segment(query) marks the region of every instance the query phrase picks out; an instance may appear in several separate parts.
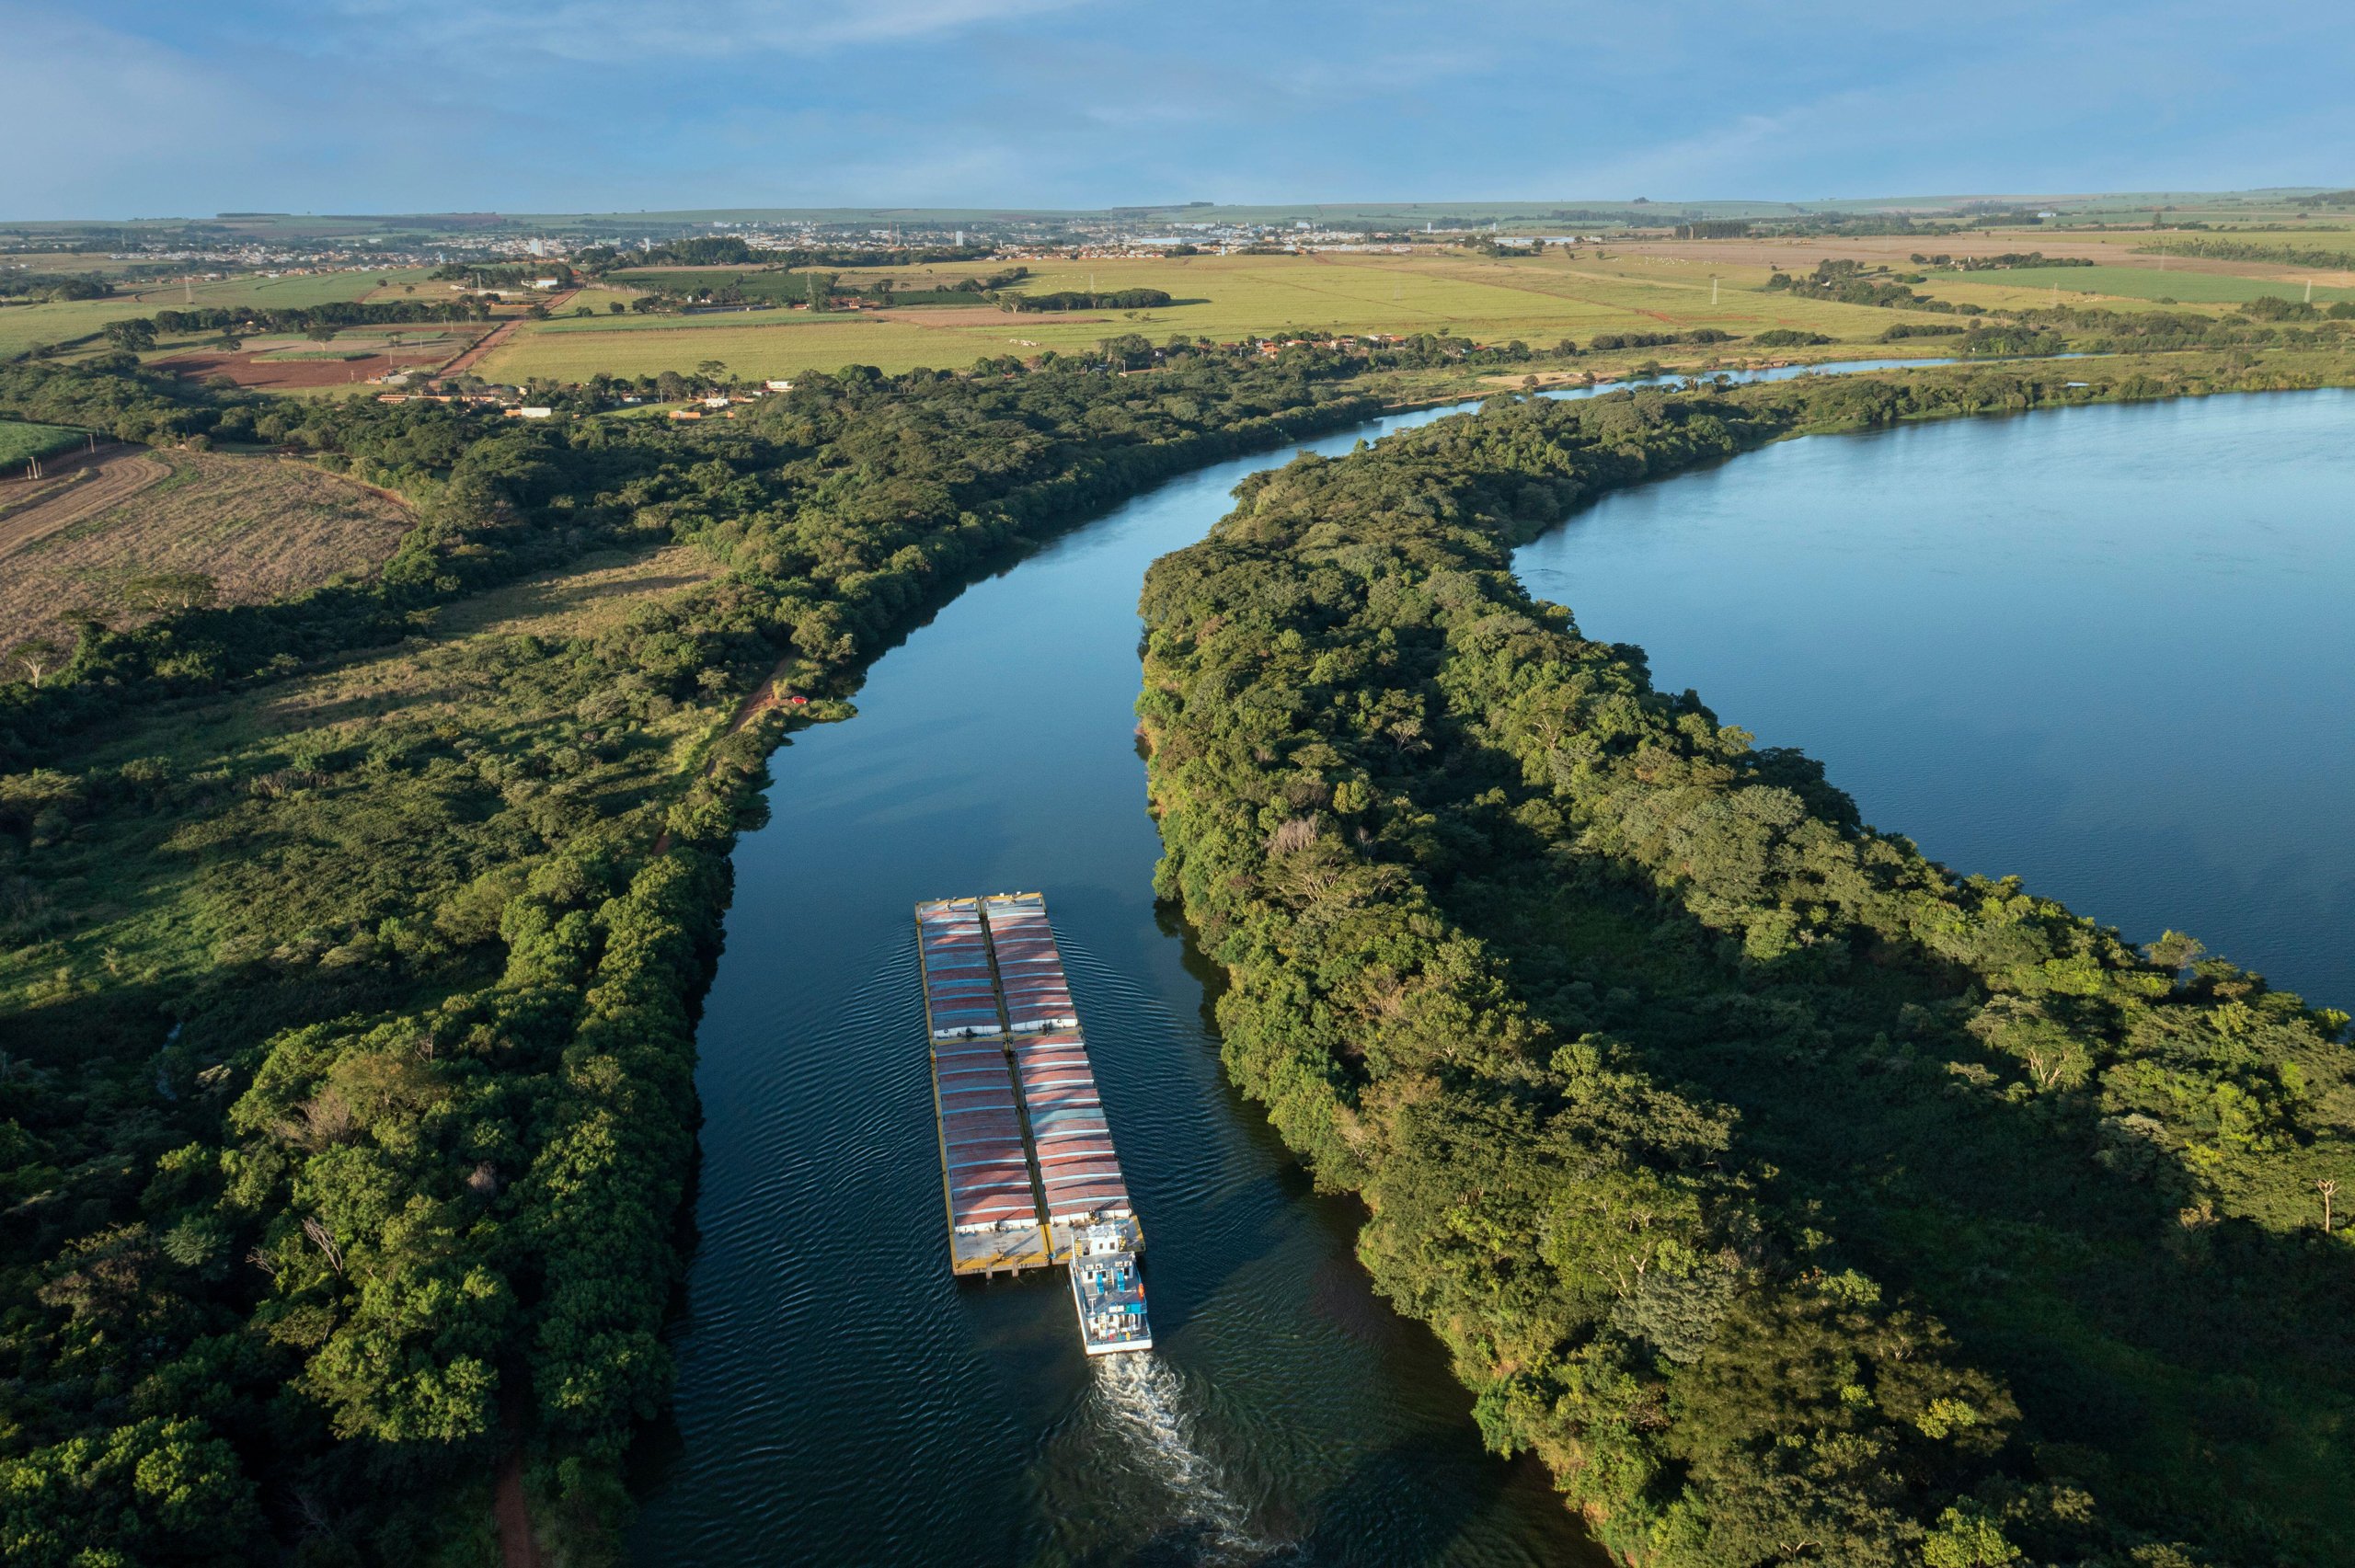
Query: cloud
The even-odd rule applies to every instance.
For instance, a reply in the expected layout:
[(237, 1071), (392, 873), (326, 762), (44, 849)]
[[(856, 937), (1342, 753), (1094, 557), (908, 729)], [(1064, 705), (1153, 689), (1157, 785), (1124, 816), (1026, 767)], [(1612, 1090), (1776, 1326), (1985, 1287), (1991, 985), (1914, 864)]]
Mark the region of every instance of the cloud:
[(0, 216), (227, 209), (585, 211), (775, 205), (1091, 206), (1194, 198), (1281, 200), (1888, 196), (1935, 191), (2351, 183), (2341, 155), (2355, 110), (2338, 88), (2355, 18), (2322, 0), (2284, 0), (2294, 50), (2273, 32), (2216, 32), (2190, 0), (2095, 0), (2057, 11), (2030, 0), (1990, 0), (1966, 18), (1865, 1), (1488, 0), (1470, 6), (1429, 0), (1189, 0), (1183, 11), (1124, 0), (555, 0), (532, 7), (443, 0), (110, 0), (101, 25), (65, 0), (0, 0), (0, 130), (18, 155), (0, 162)]
[(444, 56), (489, 50), (594, 64), (642, 63), (650, 60), (721, 60), (764, 54), (815, 55), (864, 46), (922, 43), (1090, 5), (1092, 0), (865, 0), (845, 4), (811, 0), (670, 0), (652, 6), (638, 0), (564, 0), (538, 8), (496, 6), (446, 0), (342, 0), (331, 9), (371, 26), (408, 29)]

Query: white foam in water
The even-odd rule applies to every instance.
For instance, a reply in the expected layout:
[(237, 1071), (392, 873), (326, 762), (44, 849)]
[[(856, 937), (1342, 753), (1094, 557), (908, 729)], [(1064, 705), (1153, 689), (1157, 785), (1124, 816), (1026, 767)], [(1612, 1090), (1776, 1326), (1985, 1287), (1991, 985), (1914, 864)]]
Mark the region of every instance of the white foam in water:
[(1150, 1351), (1096, 1357), (1096, 1396), (1108, 1425), (1124, 1441), (1138, 1468), (1160, 1482), (1175, 1500), (1180, 1518), (1202, 1530), (1210, 1562), (1252, 1561), (1266, 1556), (1274, 1545), (1251, 1533), (1246, 1511), (1194, 1443), (1184, 1410), (1185, 1386), (1168, 1366)]

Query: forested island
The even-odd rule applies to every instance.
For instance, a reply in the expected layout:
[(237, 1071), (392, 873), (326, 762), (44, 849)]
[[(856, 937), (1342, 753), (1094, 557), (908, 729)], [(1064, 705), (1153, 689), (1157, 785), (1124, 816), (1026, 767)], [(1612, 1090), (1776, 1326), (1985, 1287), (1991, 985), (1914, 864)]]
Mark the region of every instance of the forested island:
[(2319, 1563), (2337, 1559), (2345, 1519), (2334, 1459), (2355, 1379), (2340, 1302), (2355, 1266), (2331, 1207), (2355, 1117), (2346, 1014), (2313, 1008), (2172, 933), (2142, 950), (2014, 882), (1957, 876), (1878, 830), (1803, 755), (1758, 748), (1699, 701), (1654, 690), (1639, 649), (1583, 639), (1568, 609), (1531, 600), (1510, 572), (1508, 548), (1603, 491), (1722, 459), (1789, 434), (2161, 392), (2142, 372), (2002, 369), (1549, 401), (1509, 398), (1337, 461), (1304, 459), (1251, 483), (1211, 539), (1164, 559), (1147, 579), (1143, 727), (1166, 856), (1158, 876), (1231, 982), (1217, 1002), (1227, 1067), (1327, 1187), (1360, 1194), (1371, 1210), (1359, 1249), (1382, 1290), (1445, 1340), (1494, 1447), (1538, 1452), (1615, 1554), (1641, 1563)]
[[(1373, 1206), (1361, 1249), (1383, 1291), (1444, 1337), (1495, 1447), (1537, 1451), (1615, 1551), (1657, 1564), (2324, 1562), (2334, 1513), (2325, 1430), (2347, 1399), (2344, 1241), (2316, 1224), (2346, 1149), (2346, 1025), (2174, 939), (2147, 954), (2015, 886), (1959, 880), (1873, 830), (1804, 758), (1763, 750), (1512, 583), (1506, 548), (1594, 494), (1806, 431), (2125, 398), (2314, 384), (2340, 363), (2233, 354), (1637, 392), (1567, 404), (1514, 396), (1349, 458), (1297, 464), (1250, 485), (1234, 519), (1150, 578), (1144, 720), (1171, 897), (1234, 980), (1219, 1005), (1230, 1069), (1323, 1183)], [(1110, 502), (1187, 468), (1371, 418), (1420, 361), (1124, 338), (1079, 358), (890, 376), (854, 366), (691, 428), (586, 410), (533, 422), (459, 403), (293, 402), (169, 378), (124, 355), (0, 367), (0, 414), (180, 448), (271, 452), (408, 506), (413, 523), (386, 559), (267, 603), (182, 600), (9, 667), (0, 692), (0, 1182), (6, 1182), (0, 1543), (25, 1563), (482, 1561), (492, 1474), (520, 1465), (543, 1544), (573, 1562), (612, 1557), (629, 1451), (665, 1402), (695, 1140), (694, 1036), (742, 830), (760, 820), (767, 753), (802, 725), (846, 719), (866, 662), (956, 589)]]

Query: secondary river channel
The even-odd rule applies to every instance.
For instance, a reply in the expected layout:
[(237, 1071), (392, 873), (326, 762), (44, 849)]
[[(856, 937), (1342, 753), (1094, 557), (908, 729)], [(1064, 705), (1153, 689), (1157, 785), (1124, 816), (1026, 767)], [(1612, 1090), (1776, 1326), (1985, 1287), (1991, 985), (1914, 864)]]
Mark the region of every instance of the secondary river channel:
[[(967, 590), (872, 667), (854, 722), (806, 730), (773, 758), (772, 820), (738, 845), (736, 896), (699, 1038), (703, 1159), (672, 1444), (657, 1457), (633, 1547), (646, 1563), (1600, 1563), (1534, 1463), (1488, 1456), (1439, 1343), (1375, 1298), (1351, 1255), (1353, 1207), (1317, 1196), (1255, 1110), (1224, 1083), (1206, 1012), (1212, 977), (1150, 895), (1157, 848), (1132, 738), (1138, 587), (1151, 560), (1203, 535), (1248, 472), (1291, 460), (1289, 448), (1168, 482)], [(2355, 890), (2349, 837), (2300, 816), (2355, 783), (2344, 612), (2355, 555), (2344, 511), (2355, 397), (2316, 393), (2039, 415), (1793, 443), (1606, 502), (1521, 553), (1532, 587), (1575, 608), (1589, 634), (1646, 643), (1663, 685), (1696, 684), (1727, 719), (1824, 755), (1867, 815), (1964, 870), (2014, 871), (2141, 939), (2165, 921), (2345, 1005)], [(1155, 1352), (1089, 1363), (1059, 1273), (959, 1286), (949, 1276), (910, 907), (920, 898), (1020, 887), (1047, 892), (1130, 1186), (1144, 1222)], [(1447, 411), (1425, 409), (1307, 444), (1328, 454)], [(2278, 919), (2253, 890), (2287, 874), (2295, 903)]]

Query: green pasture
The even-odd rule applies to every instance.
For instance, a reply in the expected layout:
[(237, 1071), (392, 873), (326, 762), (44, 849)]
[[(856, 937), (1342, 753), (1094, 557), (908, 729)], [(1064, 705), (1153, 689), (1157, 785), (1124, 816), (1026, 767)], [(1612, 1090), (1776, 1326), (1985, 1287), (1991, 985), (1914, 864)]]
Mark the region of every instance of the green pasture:
[(296, 308), (361, 300), (377, 292), (381, 279), (391, 285), (390, 298), (403, 298), (402, 284), (414, 285), (419, 299), (447, 295), (446, 285), (430, 280), (430, 269), (387, 268), (271, 278), (259, 274), (238, 274), (213, 281), (167, 282), (142, 287), (143, 314), (177, 305), (211, 306), (247, 305), (264, 308)]
[[(2098, 266), (2088, 268), (2030, 268), (1970, 274), (1934, 273), (1919, 291), (1940, 298), (2011, 308), (2051, 303), (2056, 286), (2062, 303), (2085, 303), (2089, 295), (2154, 303), (2169, 300), (2193, 305), (2240, 304), (2266, 294), (2295, 301), (2305, 298), (2305, 282), (2205, 271), (2161, 268), (2150, 266)], [(2316, 279), (2312, 298), (2318, 304), (2355, 296), (2355, 289), (2326, 285)], [(2250, 263), (2251, 270), (2260, 270), (2262, 264)]]
[(98, 332), (108, 322), (151, 314), (154, 307), (127, 297), (98, 300), (0, 306), (0, 358), (13, 357), (40, 344), (62, 344)]
[(642, 291), (625, 287), (611, 287), (592, 284), (580, 288), (558, 310), (559, 316), (569, 318), (578, 309), (585, 307), (593, 315), (603, 316), (608, 315), (609, 304), (619, 303), (626, 308)]
[(752, 268), (633, 269), (613, 274), (613, 281), (638, 290), (683, 295), (706, 288), (716, 292), (733, 287), (750, 301), (770, 302), (806, 301), (810, 284), (806, 274)]
[(8, 468), (36, 457), (40, 457), (80, 445), (85, 440), (85, 431), (69, 428), (0, 419), (0, 468)]

